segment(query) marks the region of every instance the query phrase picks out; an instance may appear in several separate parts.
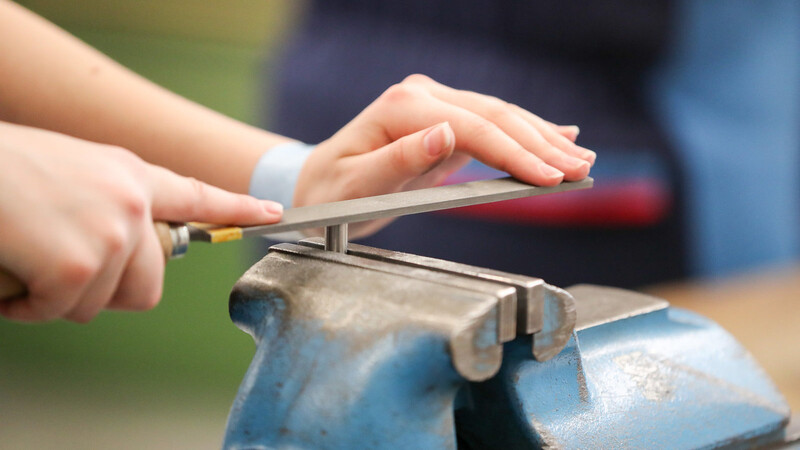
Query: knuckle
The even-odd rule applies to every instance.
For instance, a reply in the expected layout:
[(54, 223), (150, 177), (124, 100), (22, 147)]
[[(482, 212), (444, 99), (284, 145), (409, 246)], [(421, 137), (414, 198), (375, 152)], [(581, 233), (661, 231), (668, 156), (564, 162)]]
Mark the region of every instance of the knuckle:
[(499, 128), (496, 124), (489, 120), (482, 118), (477, 118), (473, 124), (471, 128), (473, 134), (476, 139), (489, 139), (495, 136), (498, 132)]
[(411, 74), (405, 77), (402, 83), (413, 84), (425, 84), (433, 81), (431, 78), (423, 74), (415, 73), (416, 74)]
[(121, 195), (121, 204), (129, 219), (136, 221), (143, 220), (146, 216), (149, 206), (148, 202), (144, 195), (137, 191), (130, 190)]
[(192, 177), (187, 177), (186, 179), (195, 201), (187, 203), (185, 207), (187, 209), (181, 213), (191, 216), (196, 216), (198, 213), (201, 205), (204, 204), (203, 200), (208, 196), (208, 186), (204, 183)]
[(70, 321), (80, 324), (86, 324), (92, 321), (96, 316), (99, 311), (97, 312), (87, 313), (83, 312), (75, 314), (71, 314), (65, 318)]
[(57, 263), (57, 267), (55, 274), (56, 284), (71, 287), (79, 287), (87, 284), (96, 277), (100, 270), (100, 262), (93, 258), (81, 258), (72, 256)]
[(253, 212), (260, 211), (261, 207), (259, 200), (252, 196), (246, 195), (233, 194), (231, 197), (231, 200), (236, 202), (238, 208), (237, 210), (249, 213)]
[(389, 153), (389, 159), (391, 167), (396, 171), (401, 172), (405, 171), (410, 162), (408, 158), (407, 150), (408, 144), (405, 139), (400, 139), (393, 144), (393, 147)]
[(393, 104), (406, 102), (412, 100), (418, 96), (419, 90), (414, 86), (408, 83), (399, 83), (401, 84), (396, 84), (390, 87), (381, 95), (380, 99), (384, 102)]
[(97, 246), (96, 248), (100, 249), (102, 257), (107, 258), (118, 254), (123, 251), (128, 244), (131, 237), (130, 230), (132, 229), (131, 222), (127, 217), (110, 215), (98, 217), (94, 219), (89, 235), (93, 237), (92, 244)]
[(254, 198), (236, 195), (238, 196), (232, 196), (229, 201), (230, 207), (229, 220), (233, 222), (252, 220), (252, 215), (260, 209), (257, 202)]
[(137, 309), (141, 311), (148, 311), (154, 309), (159, 303), (161, 299), (162, 295), (162, 289), (160, 284), (158, 284), (149, 292), (142, 296), (141, 300), (137, 304)]
[(504, 154), (499, 163), (499, 169), (506, 172), (510, 172), (520, 165), (520, 163), (525, 160), (522, 158), (528, 158), (528, 151), (521, 147), (516, 147), (512, 150)]
[(114, 309), (120, 309), (130, 311), (147, 311), (153, 309), (159, 304), (162, 294), (162, 284), (160, 281), (152, 280), (154, 282), (139, 283), (135, 290), (127, 289), (118, 290), (107, 304)]
[(105, 148), (105, 152), (110, 155), (116, 158), (128, 160), (128, 159), (137, 157), (133, 153), (127, 150), (120, 146), (109, 144), (102, 144)]
[(127, 166), (133, 168), (143, 167), (145, 165), (144, 160), (134, 153), (122, 147), (114, 145), (105, 145), (106, 148), (104, 149), (106, 153)]
[(127, 245), (128, 241), (128, 234), (124, 226), (116, 223), (112, 223), (105, 227), (102, 237), (102, 244), (110, 255), (116, 255), (123, 251)]
[(193, 192), (196, 197), (201, 198), (205, 197), (207, 192), (207, 185), (193, 177), (186, 177), (187, 181), (188, 181)]
[(494, 122), (502, 122), (511, 119), (514, 114), (505, 101), (495, 98), (491, 98), (488, 100), (487, 111), (487, 117)]

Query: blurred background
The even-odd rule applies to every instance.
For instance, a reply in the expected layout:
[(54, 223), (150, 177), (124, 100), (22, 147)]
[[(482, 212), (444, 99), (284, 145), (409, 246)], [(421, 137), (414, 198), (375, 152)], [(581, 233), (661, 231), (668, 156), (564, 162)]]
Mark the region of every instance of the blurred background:
[[(87, 327), (62, 322), (29, 326), (0, 321), (0, 448), (124, 449), (165, 448), (219, 449), (228, 411), (254, 350), (254, 342), (231, 323), (226, 306), (230, 288), (250, 265), (253, 254), (244, 250), (253, 240), (216, 246), (193, 245), (190, 257), (168, 264), (163, 301), (159, 307), (145, 314), (103, 313)], [(248, 0), (234, 2), (199, 0), (79, 0), (71, 3), (54, 0), (19, 1), (145, 77), (195, 101), (246, 122), (255, 123), (260, 97), (256, 93), (262, 66), (270, 64), (272, 52), (292, 22), (297, 2)]]
[[(94, 0), (33, 0), (21, 2), (137, 72), (182, 95), (231, 116), (312, 143), (328, 137), (391, 84), (419, 71), (451, 86), (497, 95), (562, 124), (581, 124), (581, 144), (598, 151), (595, 188), (585, 193), (404, 218), (365, 243), (536, 276), (560, 286), (586, 282), (640, 289), (711, 317), (733, 333), (758, 358), (796, 409), (800, 408), (800, 269), (800, 179), (800, 6), (793, 1), (717, 2), (617, 0), (605, 6), (574, 0), (551, 6), (506, 0), (438, 1), (346, 0), (304, 1)], [(250, 338), (229, 322), (227, 303), (228, 290), (266, 247), (253, 240), (216, 246), (193, 246), (189, 257), (168, 265), (163, 303), (145, 314), (104, 313), (88, 326), (59, 323), (29, 326), (0, 321), (0, 448), (219, 448), (228, 410), (255, 348)], [(475, 163), (449, 181), (456, 182), (499, 175)]]

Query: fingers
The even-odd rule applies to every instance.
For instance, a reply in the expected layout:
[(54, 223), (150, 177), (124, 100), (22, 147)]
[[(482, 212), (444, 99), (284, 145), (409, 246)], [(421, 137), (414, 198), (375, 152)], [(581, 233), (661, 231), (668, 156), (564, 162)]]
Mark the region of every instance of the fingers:
[[(55, 231), (50, 234), (40, 233), (40, 245), (35, 244), (27, 249), (33, 256), (35, 264), (31, 269), (32, 273), (20, 273), (21, 279), (26, 280), (29, 297), (0, 302), (0, 314), (10, 319), (27, 322), (36, 321), (47, 321), (67, 316), (73, 310), (80, 307), (86, 300), (91, 287), (102, 275), (105, 268), (104, 260), (98, 253), (105, 236), (91, 241), (83, 238), (87, 232), (64, 224), (65, 229)], [(52, 254), (43, 252), (44, 248), (51, 249)]]
[(548, 121), (544, 121), (553, 128), (560, 134), (572, 142), (576, 142), (577, 138), (580, 133), (580, 128), (575, 125), (558, 125)]
[(80, 323), (87, 323), (105, 308), (117, 289), (118, 284), (127, 263), (131, 250), (135, 244), (129, 233), (125, 235), (117, 233), (110, 246), (106, 248), (104, 262), (98, 273), (83, 292), (73, 308), (63, 315), (65, 319)]
[(359, 165), (365, 169), (355, 169), (364, 186), (370, 186), (371, 190), (382, 193), (398, 191), (408, 182), (428, 172), (452, 154), (455, 144), (455, 137), (452, 129), (449, 124), (445, 122), (401, 138), (379, 149), (357, 157)]
[(413, 190), (427, 188), (440, 185), (451, 175), (465, 166), (471, 159), (469, 156), (462, 153), (454, 153), (451, 157), (439, 163), (428, 172), (410, 181), (404, 186), (403, 190)]
[(212, 223), (238, 225), (248, 225), (274, 223), (280, 220), (283, 210), (282, 205), (273, 201), (259, 200), (250, 196), (232, 193), (201, 182), (195, 179), (180, 176), (160, 167), (150, 166), (153, 197), (152, 204), (152, 215), (156, 220), (179, 221), (199, 221)]
[(387, 134), (393, 139), (398, 139), (412, 131), (427, 127), (432, 122), (442, 122), (447, 120), (453, 128), (459, 148), (488, 165), (504, 171), (521, 180), (533, 184), (549, 186), (561, 183), (564, 173), (548, 164), (511, 137), (495, 123), (469, 110), (439, 99), (413, 88), (400, 86), (388, 91), (384, 101), (375, 103), (378, 119), (383, 123)]
[(107, 249), (104, 263), (100, 271), (81, 294), (74, 306), (68, 311), (61, 314), (65, 319), (80, 323), (87, 323), (104, 309), (109, 308), (140, 311), (150, 309), (157, 305), (161, 297), (163, 281), (164, 261), (161, 245), (152, 229), (152, 220), (148, 214), (137, 224), (139, 228), (123, 238), (120, 234), (110, 240), (113, 244)]
[(107, 307), (126, 309), (147, 309), (159, 302), (163, 280), (164, 259), (153, 225), (153, 219), (184, 221), (194, 220), (242, 225), (279, 221), (283, 209), (277, 204), (227, 192), (148, 164), (126, 150), (23, 127), (3, 125), (4, 139), (0, 139), (0, 166), (15, 176), (0, 177), (0, 218), (4, 228), (0, 236), (0, 264), (24, 283), (29, 293), (27, 297), (0, 302), (0, 314), (15, 321), (45, 321), (60, 318), (86, 323)]
[(114, 309), (137, 311), (149, 310), (157, 305), (162, 295), (165, 262), (161, 245), (151, 226), (147, 233), (142, 236), (142, 240), (129, 260), (108, 307)]
[[(126, 213), (119, 207), (98, 211), (100, 205), (95, 204), (78, 224), (62, 223), (60, 228), (39, 233), (41, 243), (28, 248), (29, 252), (40, 255), (38, 267), (34, 266), (34, 274), (27, 274), (29, 297), (8, 302), (0, 302), (0, 313), (13, 320), (26, 321), (44, 321), (61, 318), (81, 323), (87, 323), (106, 307), (116, 290), (132, 250), (137, 246), (141, 235), (153, 227), (149, 214)], [(41, 270), (46, 266), (50, 270)]]
[(424, 76), (411, 76), (404, 82), (421, 86), (433, 96), (446, 102), (477, 114), (496, 125), (527, 150), (535, 154), (549, 165), (563, 172), (566, 180), (577, 180), (586, 177), (595, 159), (595, 153), (576, 145), (574, 141), (579, 131), (576, 127), (558, 127), (519, 107), (493, 97), (467, 91), (461, 91), (440, 84)]
[(545, 138), (555, 146), (569, 154), (577, 158), (583, 159), (593, 165), (596, 158), (595, 152), (574, 144), (580, 131), (579, 127), (575, 126), (561, 126), (553, 124), (522, 108), (516, 105), (510, 104), (508, 105), (533, 126), (535, 126)]
[(489, 101), (479, 94), (468, 93), (468, 97), (474, 100), (472, 107), (481, 117), (487, 118), (494, 123), (504, 132), (520, 143), (522, 147), (538, 156), (548, 165), (561, 171), (564, 175), (564, 180), (580, 180), (587, 176), (591, 167), (589, 162), (571, 155), (564, 147), (575, 146), (551, 127), (543, 123), (539, 127), (534, 126), (520, 114), (515, 113), (516, 107), (501, 101)]
[(60, 263), (54, 263), (55, 267), (59, 267), (59, 273), (52, 273), (35, 285), (28, 285), (29, 296), (0, 302), (0, 315), (9, 319), (24, 322), (47, 321), (62, 317), (78, 303), (89, 282), (97, 271), (97, 266), (88, 259), (83, 259), (73, 254)]

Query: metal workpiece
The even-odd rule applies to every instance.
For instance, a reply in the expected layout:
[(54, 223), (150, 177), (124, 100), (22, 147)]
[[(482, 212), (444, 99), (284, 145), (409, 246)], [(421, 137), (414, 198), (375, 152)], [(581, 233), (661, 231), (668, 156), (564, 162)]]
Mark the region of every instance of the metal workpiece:
[(455, 448), (453, 405), (457, 390), (468, 380), (485, 380), (497, 372), (502, 361), (502, 347), (497, 341), (497, 297), (475, 286), (463, 287), (437, 280), (424, 280), (417, 269), (289, 244), (275, 246), (236, 283), (230, 298), (230, 314), (236, 325), (253, 336), (258, 348), (231, 410), (224, 448)]
[[(516, 293), (516, 299), (500, 301), (500, 342), (508, 342), (516, 337), (534, 334), (532, 352), (535, 359), (543, 361), (553, 357), (565, 347), (571, 336), (576, 321), (574, 303), (570, 294), (564, 290), (545, 283), (542, 279), (484, 268), (428, 257), (381, 249), (355, 244), (350, 244), (346, 253), (356, 256), (389, 263), (457, 276), (464, 280), (479, 280), (513, 288)], [(302, 239), (299, 244), (315, 248), (324, 248), (324, 242), (319, 238)]]

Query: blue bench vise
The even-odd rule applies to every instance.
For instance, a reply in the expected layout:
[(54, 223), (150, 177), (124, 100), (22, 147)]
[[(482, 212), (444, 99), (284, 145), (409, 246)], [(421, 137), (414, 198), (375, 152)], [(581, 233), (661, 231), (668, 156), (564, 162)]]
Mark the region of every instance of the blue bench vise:
[(695, 314), (670, 307), (664, 300), (621, 289), (582, 285), (563, 290), (538, 279), (429, 258), (350, 244), (346, 253), (326, 251), (318, 238), (294, 244), (277, 244), (238, 281), (230, 297), (230, 315), (237, 326), (254, 337), (257, 350), (230, 412), (224, 445), (225, 449), (340, 449), (723, 448), (790, 448), (800, 442), (800, 429), (785, 400), (748, 352), (715, 323)]

